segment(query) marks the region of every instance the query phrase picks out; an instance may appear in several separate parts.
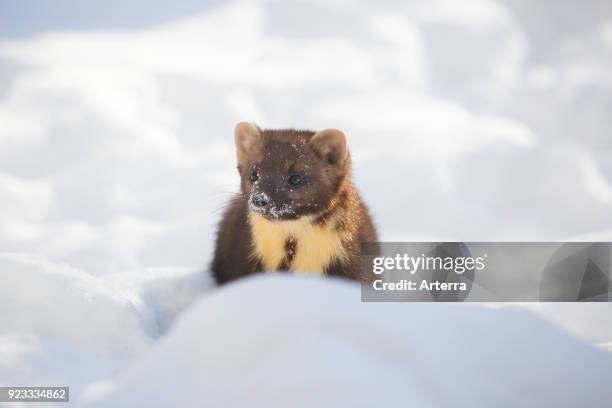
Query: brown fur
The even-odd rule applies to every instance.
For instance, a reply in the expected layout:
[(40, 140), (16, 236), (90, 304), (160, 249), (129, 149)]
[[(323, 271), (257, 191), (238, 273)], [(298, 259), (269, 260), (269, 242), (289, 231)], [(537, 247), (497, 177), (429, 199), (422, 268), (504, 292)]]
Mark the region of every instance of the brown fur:
[[(215, 254), (212, 264), (213, 275), (219, 284), (265, 270), (272, 271), (282, 270), (339, 276), (360, 281), (360, 243), (365, 242), (377, 242), (377, 235), (370, 216), (350, 179), (351, 163), (344, 135), (338, 130), (326, 130), (319, 132), (289, 129), (277, 130), (262, 130), (251, 124), (239, 123), (235, 131), (239, 172), (241, 177), (241, 191), (228, 206), (219, 225)], [(289, 182), (292, 175), (298, 175), (301, 183), (296, 187)]]

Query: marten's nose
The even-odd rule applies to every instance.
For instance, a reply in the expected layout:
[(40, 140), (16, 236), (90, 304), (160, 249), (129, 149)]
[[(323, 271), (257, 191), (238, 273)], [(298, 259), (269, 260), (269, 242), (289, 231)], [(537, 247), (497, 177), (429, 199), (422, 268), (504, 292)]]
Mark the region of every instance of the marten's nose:
[(255, 206), (258, 207), (264, 207), (268, 205), (269, 201), (269, 197), (264, 193), (259, 192), (253, 195), (252, 201)]

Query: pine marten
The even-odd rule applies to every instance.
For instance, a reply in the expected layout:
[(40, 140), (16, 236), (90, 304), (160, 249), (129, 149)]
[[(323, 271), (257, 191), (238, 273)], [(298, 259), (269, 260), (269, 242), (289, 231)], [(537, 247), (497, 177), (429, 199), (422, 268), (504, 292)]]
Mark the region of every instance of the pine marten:
[(235, 142), (237, 154), (237, 166), (241, 179), (241, 192), (234, 197), (225, 211), (219, 226), (212, 268), (213, 276), (219, 284), (262, 271), (292, 271), (310, 274), (337, 276), (360, 281), (360, 266), (361, 242), (377, 242), (377, 233), (367, 209), (351, 181), (351, 161), (345, 136), (340, 130), (328, 129), (316, 132), (290, 129), (275, 130), (261, 129), (252, 123), (240, 122), (235, 127)]

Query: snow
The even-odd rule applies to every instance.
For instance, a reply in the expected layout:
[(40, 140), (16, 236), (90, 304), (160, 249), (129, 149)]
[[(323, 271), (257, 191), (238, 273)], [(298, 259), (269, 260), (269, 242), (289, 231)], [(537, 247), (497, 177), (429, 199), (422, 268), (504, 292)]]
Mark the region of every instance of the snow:
[[(331, 406), (411, 403), (415, 406), (455, 406), (459, 407), (520, 406), (601, 406), (612, 396), (608, 383), (612, 370), (612, 358), (605, 343), (600, 349), (569, 335), (524, 309), (492, 308), (475, 305), (388, 303), (360, 303), (360, 285), (342, 280), (268, 274), (212, 290), (205, 274), (200, 271), (176, 270), (151, 270), (99, 277), (34, 256), (7, 254), (0, 256), (0, 270), (15, 272), (0, 275), (0, 309), (3, 323), (0, 338), (0, 385), (28, 384), (33, 385), (59, 384), (70, 386), (72, 402), (77, 406), (108, 407), (134, 407), (146, 400), (149, 407), (186, 406)], [(600, 327), (602, 337), (609, 339), (609, 326), (603, 326), (601, 317), (584, 323), (586, 333)], [(582, 321), (574, 308), (567, 304), (563, 314), (574, 313), (566, 324)]]
[(501, 310), (443, 304), (361, 304), (359, 285), (338, 281), (276, 275), (268, 275), (241, 281), (202, 299), (182, 316), (171, 333), (149, 354), (124, 373), (112, 393), (91, 407), (131, 407), (145, 404), (151, 407), (181, 406), (268, 407), (406, 406), (429, 407), (542, 407), (607, 406), (612, 395), (609, 382), (612, 371), (612, 355), (570, 337), (523, 310)]
[(111, 381), (126, 365), (152, 348), (159, 336), (167, 330), (175, 316), (207, 288), (206, 275), (199, 271), (163, 270), (149, 270), (115, 276), (95, 277), (64, 264), (53, 263), (40, 256), (13, 254), (0, 254), (0, 314), (2, 325), (0, 333), (0, 385), (36, 385), (65, 384), (70, 386), (75, 397), (100, 382)]
[[(347, 136), (355, 171), (355, 182), (371, 208), (384, 240), (448, 239), (461, 241), (528, 240), (563, 240), (612, 228), (612, 163), (609, 158), (612, 101), (610, 27), (612, 15), (598, 0), (580, 8), (580, 14), (549, 0), (533, 5), (518, 1), (473, 0), (459, 7), (451, 1), (365, 2), (359, 4), (285, 3), (254, 0), (215, 4), (200, 13), (148, 27), (134, 29), (54, 31), (23, 38), (0, 39), (0, 222), (1, 251), (35, 253), (97, 275), (154, 267), (200, 267), (208, 262), (218, 211), (238, 188), (232, 132), (235, 122), (249, 120), (266, 127), (340, 128)], [(560, 24), (538, 24), (557, 19)]]
[[(31, 36), (0, 39), (0, 385), (71, 385), (74, 405), (133, 406), (151, 390), (163, 392), (156, 404), (172, 396), (166, 382), (185, 392), (186, 406), (203, 397), (212, 406), (224, 395), (237, 405), (254, 405), (246, 397), (257, 390), (262, 400), (287, 405), (341, 401), (349, 388), (353, 406), (370, 402), (442, 406), (456, 396), (458, 406), (526, 404), (588, 406), (606, 390), (597, 382), (609, 375), (608, 355), (612, 342), (612, 309), (609, 304), (530, 304), (513, 311), (476, 305), (361, 305), (354, 286), (347, 283), (264, 277), (214, 291), (205, 270), (213, 250), (215, 225), (223, 207), (238, 187), (232, 131), (236, 121), (254, 121), (263, 127), (340, 128), (347, 136), (355, 171), (354, 179), (375, 218), (382, 239), (389, 241), (539, 241), (612, 239), (612, 163), (610, 159), (612, 92), (612, 13), (607, 0), (595, 0), (578, 7), (553, 1), (436, 0), (339, 2), (284, 2), (256, 0), (215, 3), (192, 15), (145, 27), (46, 31)], [(69, 21), (81, 21), (70, 7), (54, 2), (52, 8)], [(373, 383), (388, 393), (374, 396)]]

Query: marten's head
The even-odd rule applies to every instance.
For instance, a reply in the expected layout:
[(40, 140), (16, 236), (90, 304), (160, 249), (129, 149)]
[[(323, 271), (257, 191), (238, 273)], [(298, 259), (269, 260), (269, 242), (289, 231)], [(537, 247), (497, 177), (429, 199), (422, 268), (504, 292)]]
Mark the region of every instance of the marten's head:
[(340, 130), (328, 129), (317, 132), (290, 129), (278, 130), (262, 130), (252, 123), (241, 122), (236, 125), (235, 136), (239, 172), (241, 176), (241, 190), (248, 201), (249, 209), (271, 220), (289, 220), (319, 213), (328, 208), (330, 202), (337, 193), (350, 170), (350, 160), (345, 136)]

